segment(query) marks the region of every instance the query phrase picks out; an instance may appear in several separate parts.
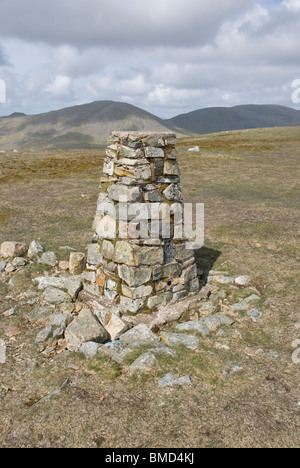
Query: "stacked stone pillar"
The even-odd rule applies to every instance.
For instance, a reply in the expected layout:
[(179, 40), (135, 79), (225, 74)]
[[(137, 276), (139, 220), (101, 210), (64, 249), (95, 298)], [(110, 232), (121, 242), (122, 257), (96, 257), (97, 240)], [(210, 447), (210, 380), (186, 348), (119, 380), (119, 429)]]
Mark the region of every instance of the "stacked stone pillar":
[(160, 133), (114, 132), (109, 139), (100, 185), (100, 192), (94, 224), (95, 233), (92, 244), (88, 247), (88, 263), (85, 275), (85, 290), (97, 296), (102, 296), (115, 302), (126, 313), (135, 314), (154, 310), (163, 305), (183, 299), (190, 293), (199, 291), (199, 284), (193, 250), (186, 249), (187, 241), (182, 234), (182, 211), (183, 199), (180, 182), (180, 170), (177, 162), (176, 135), (172, 133)]

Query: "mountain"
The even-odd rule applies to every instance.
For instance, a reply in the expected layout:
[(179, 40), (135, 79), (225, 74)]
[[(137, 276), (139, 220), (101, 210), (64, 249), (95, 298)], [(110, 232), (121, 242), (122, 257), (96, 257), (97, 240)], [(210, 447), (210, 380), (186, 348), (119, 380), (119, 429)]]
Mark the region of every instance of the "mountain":
[(98, 101), (92, 103), (72, 107), (32, 116), (19, 113), (15, 113), (8, 117), (0, 117), (0, 150), (18, 148), (50, 148), (54, 149), (83, 148), (94, 148), (105, 147), (108, 135), (115, 130), (154, 131), (175, 131), (180, 134), (201, 134), (253, 128), (292, 126), (300, 126), (300, 111), (295, 110), (287, 107), (271, 105), (250, 105), (227, 108), (222, 107), (202, 109), (177, 116), (171, 119), (164, 120), (135, 106), (123, 102), (103, 101)]
[(103, 101), (99, 101), (91, 103), (67, 108), (33, 116), (20, 115), (0, 118), (0, 149), (19, 148), (58, 148), (62, 149), (73, 148), (98, 148), (106, 145), (107, 136), (114, 130), (130, 130), (141, 131), (145, 130), (158, 131), (174, 131), (173, 127), (154, 115), (139, 108), (123, 102)]
[(183, 131), (195, 134), (204, 134), (225, 131), (238, 130), (256, 128), (277, 127), (296, 126), (300, 126), (300, 111), (288, 107), (272, 105), (245, 105), (229, 108), (221, 107), (201, 109), (174, 117), (164, 121), (168, 124)]

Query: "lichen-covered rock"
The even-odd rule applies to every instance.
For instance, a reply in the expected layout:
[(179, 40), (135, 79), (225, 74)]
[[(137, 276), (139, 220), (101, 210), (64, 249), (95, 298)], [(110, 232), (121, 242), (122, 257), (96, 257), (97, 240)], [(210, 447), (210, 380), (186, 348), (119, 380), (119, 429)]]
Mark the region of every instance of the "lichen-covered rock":
[(25, 243), (13, 241), (9, 241), (7, 242), (3, 242), (0, 247), (0, 254), (3, 258), (7, 258), (22, 257), (27, 252), (28, 248), (28, 247)]
[(138, 357), (129, 367), (130, 372), (133, 373), (149, 373), (155, 370), (156, 369), (157, 361), (153, 353), (149, 352), (147, 352)]

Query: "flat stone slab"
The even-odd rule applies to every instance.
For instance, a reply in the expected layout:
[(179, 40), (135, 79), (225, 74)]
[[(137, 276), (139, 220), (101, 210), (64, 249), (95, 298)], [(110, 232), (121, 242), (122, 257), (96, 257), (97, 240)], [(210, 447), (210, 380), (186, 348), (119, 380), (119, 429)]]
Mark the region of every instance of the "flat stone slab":
[(193, 350), (197, 349), (199, 347), (200, 343), (199, 339), (197, 337), (178, 333), (164, 332), (162, 333), (161, 334), (161, 338), (163, 342), (167, 345), (171, 347), (173, 347), (181, 345)]
[(72, 302), (70, 295), (59, 289), (54, 288), (52, 287), (47, 287), (42, 295), (42, 301), (49, 304), (58, 305), (65, 302)]
[(176, 331), (182, 332), (183, 331), (195, 331), (200, 334), (204, 337), (209, 335), (210, 334), (210, 330), (204, 324), (202, 321), (189, 321), (191, 322), (186, 322), (179, 324), (175, 327)]
[(219, 313), (221, 314), (216, 314), (210, 317), (208, 317), (200, 319), (200, 322), (206, 326), (210, 331), (215, 331), (222, 326), (229, 326), (233, 325), (234, 321), (232, 318), (224, 314)]
[(43, 290), (49, 287), (60, 289), (66, 289), (74, 301), (82, 289), (83, 285), (82, 277), (79, 275), (75, 276), (67, 275), (63, 275), (58, 277), (38, 277), (33, 279), (33, 282), (38, 284), (38, 289)]
[(37, 321), (46, 319), (50, 317), (53, 313), (53, 309), (50, 307), (45, 306), (43, 307), (37, 307), (27, 315), (27, 316), (30, 321), (31, 322), (35, 322)]
[(188, 375), (181, 377), (177, 377), (173, 374), (172, 373), (168, 373), (162, 378), (158, 380), (158, 386), (162, 388), (166, 387), (181, 386), (188, 385), (192, 385), (192, 383), (190, 375)]

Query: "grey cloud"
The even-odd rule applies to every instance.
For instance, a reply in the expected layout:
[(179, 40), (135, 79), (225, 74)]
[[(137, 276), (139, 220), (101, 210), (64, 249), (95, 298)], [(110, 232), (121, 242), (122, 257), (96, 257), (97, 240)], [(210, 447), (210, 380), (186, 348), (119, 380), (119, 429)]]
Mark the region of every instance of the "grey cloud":
[(255, 0), (210, 0), (209, 2), (196, 0), (132, 0), (128, 1), (122, 0), (53, 0), (49, 2), (34, 0), (1, 0), (0, 30), (2, 35), (35, 41), (41, 41), (51, 44), (69, 44), (81, 47), (106, 45), (130, 46), (177, 45), (181, 44), (192, 45), (205, 43), (213, 39), (225, 19), (236, 17), (254, 4)]

